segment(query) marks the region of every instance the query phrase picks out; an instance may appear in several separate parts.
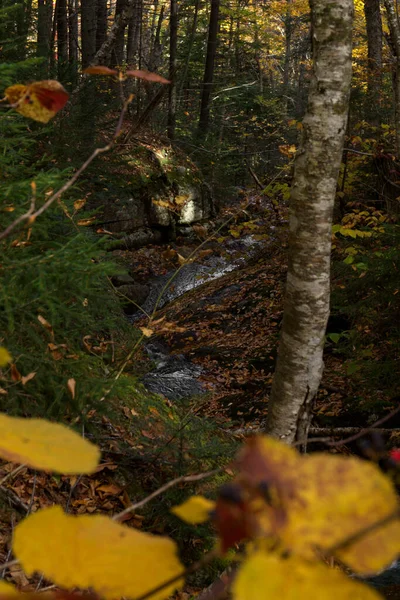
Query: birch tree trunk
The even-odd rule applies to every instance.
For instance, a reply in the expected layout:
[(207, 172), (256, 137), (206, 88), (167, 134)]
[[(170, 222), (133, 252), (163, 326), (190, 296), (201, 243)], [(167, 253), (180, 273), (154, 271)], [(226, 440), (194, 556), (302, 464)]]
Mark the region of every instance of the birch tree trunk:
[(322, 376), (324, 338), (329, 312), (330, 290), (330, 262), (332, 214), (345, 134), (348, 110), (351, 75), (351, 67), (353, 0), (310, 0), (313, 30), (313, 77), (310, 89), (307, 112), (303, 124), (303, 142), (296, 156), (290, 204), (289, 262), (284, 307), (284, 313), (277, 365), (271, 394), (266, 427), (268, 433), (290, 444), (295, 440), (305, 442), (310, 424), (313, 403)]

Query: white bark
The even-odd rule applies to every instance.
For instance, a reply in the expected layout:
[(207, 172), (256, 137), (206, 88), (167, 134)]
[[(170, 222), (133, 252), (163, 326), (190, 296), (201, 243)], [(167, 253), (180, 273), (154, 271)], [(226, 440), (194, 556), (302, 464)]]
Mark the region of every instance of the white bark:
[(310, 422), (313, 401), (318, 389), (323, 369), (323, 349), (326, 326), (329, 313), (331, 232), (333, 207), (347, 121), (351, 74), (353, 0), (310, 0), (313, 31), (313, 79), (310, 89), (307, 113), (303, 123), (303, 142), (296, 156), (290, 206), (289, 261), (282, 328), (277, 365), (268, 412), (266, 432), (290, 444), (296, 439), (305, 440)]

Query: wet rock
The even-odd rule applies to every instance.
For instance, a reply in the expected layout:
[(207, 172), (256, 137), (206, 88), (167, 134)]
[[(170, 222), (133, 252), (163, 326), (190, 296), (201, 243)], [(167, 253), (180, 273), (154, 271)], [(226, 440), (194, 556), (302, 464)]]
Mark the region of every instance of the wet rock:
[(143, 377), (143, 383), (148, 390), (154, 393), (161, 394), (171, 400), (178, 400), (183, 398), (201, 394), (205, 391), (197, 378), (201, 375), (202, 369), (185, 359), (183, 355), (175, 355), (169, 354), (168, 348), (159, 342), (155, 341), (146, 344), (145, 348), (149, 356), (154, 363), (155, 367), (152, 371)]
[(133, 284), (128, 284), (122, 285), (117, 288), (117, 291), (120, 295), (121, 303), (122, 303), (127, 314), (131, 314), (136, 313), (138, 309), (137, 306), (141, 306), (146, 299), (149, 293), (149, 286), (136, 283)]
[(148, 228), (141, 228), (130, 234), (124, 237), (119, 243), (119, 247), (127, 249), (137, 249), (150, 244), (157, 244), (161, 243), (163, 235), (161, 231)]

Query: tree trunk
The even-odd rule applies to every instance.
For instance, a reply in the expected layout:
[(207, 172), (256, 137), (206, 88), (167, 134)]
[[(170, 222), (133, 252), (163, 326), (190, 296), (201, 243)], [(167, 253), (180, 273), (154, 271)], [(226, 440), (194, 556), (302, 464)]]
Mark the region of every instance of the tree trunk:
[[(116, 37), (114, 52), (115, 54), (115, 58), (114, 65), (118, 65), (120, 66), (123, 64), (125, 56), (125, 33), (126, 25), (121, 27)], [(116, 13), (115, 11), (116, 18), (123, 13), (126, 6), (126, 0), (117, 0), (116, 7)]]
[[(292, 29), (292, 0), (286, 0), (287, 3), (286, 12), (284, 23), (285, 37), (285, 52), (283, 72), (283, 86), (284, 94), (287, 95), (289, 91), (289, 73), (291, 58), (291, 51)], [(286, 99), (286, 106), (288, 103), (288, 99)]]
[(198, 15), (200, 0), (196, 0), (195, 4), (195, 8), (194, 12), (193, 19), (189, 35), (189, 43), (187, 52), (185, 58), (185, 64), (183, 73), (181, 81), (180, 92), (180, 96), (185, 85), (188, 83), (187, 80), (189, 69), (190, 61), (193, 49), (194, 42), (197, 28)]
[(353, 0), (310, 0), (313, 28), (313, 74), (307, 112), (303, 124), (303, 142), (296, 156), (290, 206), (289, 260), (282, 327), (277, 365), (271, 394), (266, 427), (268, 433), (290, 444), (296, 439), (305, 443), (311, 418), (312, 405), (322, 376), (324, 338), (329, 312), (330, 288), (330, 262), (332, 215), (346, 127), (350, 91)]
[(120, 31), (125, 29), (132, 16), (135, 0), (127, 0), (124, 10), (116, 16), (116, 18), (108, 33), (107, 38), (101, 47), (96, 53), (92, 61), (92, 64), (101, 65), (107, 64), (110, 60), (116, 41)]
[(67, 4), (66, 0), (58, 0), (57, 19), (57, 60), (58, 74), (59, 78), (62, 78), (65, 71), (66, 64), (68, 63), (68, 29), (67, 8)]
[(392, 42), (391, 46), (394, 52), (393, 80), (394, 102), (395, 123), (396, 137), (396, 149), (397, 157), (400, 158), (400, 26), (397, 14), (397, 8), (393, 0), (384, 0), (390, 33), (391, 42)]
[(82, 54), (82, 67), (85, 68), (89, 66), (93, 61), (96, 53), (96, 0), (81, 0), (81, 32)]
[(68, 48), (70, 71), (72, 81), (76, 84), (78, 76), (78, 9), (77, 0), (68, 0)]
[[(49, 61), (50, 54), (52, 21), (53, 15), (53, 4), (51, 0), (38, 0), (38, 11), (37, 34), (37, 56), (45, 58)], [(48, 61), (47, 63), (47, 69), (48, 67)]]
[(142, 4), (141, 0), (134, 0), (134, 4), (132, 17), (130, 18), (128, 30), (127, 51), (127, 63), (131, 68), (135, 62), (135, 58), (138, 52), (139, 38), (141, 28), (142, 10)]
[(364, 0), (364, 9), (366, 24), (368, 51), (368, 74), (367, 111), (375, 125), (379, 125), (380, 121), (379, 114), (379, 107), (381, 103), (382, 69), (382, 22), (380, 8), (380, 0)]
[(97, 9), (96, 46), (96, 52), (100, 49), (102, 45), (105, 41), (107, 37), (107, 0), (97, 0)]
[(176, 85), (177, 55), (178, 23), (178, 17), (177, 0), (170, 0), (170, 46), (169, 69), (169, 78), (171, 82), (169, 89), (168, 116), (167, 132), (169, 140), (173, 140), (175, 135), (176, 117), (177, 94)]
[(219, 16), (220, 4), (220, 0), (211, 0), (211, 6), (208, 38), (206, 62), (205, 67), (202, 91), (199, 124), (199, 135), (204, 136), (207, 132), (209, 127), (210, 101), (212, 89), (217, 42)]

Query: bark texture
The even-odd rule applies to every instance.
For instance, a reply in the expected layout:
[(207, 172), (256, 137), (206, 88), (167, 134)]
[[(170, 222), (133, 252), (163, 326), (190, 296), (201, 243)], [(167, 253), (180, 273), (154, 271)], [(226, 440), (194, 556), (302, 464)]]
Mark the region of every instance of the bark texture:
[(371, 98), (379, 99), (379, 92), (382, 81), (382, 22), (380, 10), (380, 0), (364, 0), (364, 10), (366, 23), (368, 50), (368, 91)]
[(200, 136), (205, 135), (208, 130), (209, 124), (210, 106), (210, 102), (212, 87), (214, 76), (214, 69), (217, 44), (218, 29), (220, 5), (220, 0), (211, 0), (211, 6), (206, 59), (201, 100), (199, 123), (199, 132)]
[(82, 68), (86, 68), (94, 59), (96, 51), (96, 0), (81, 0), (81, 32), (82, 54)]
[(169, 78), (171, 82), (169, 89), (168, 116), (168, 120), (167, 129), (168, 137), (171, 141), (175, 138), (176, 115), (177, 98), (176, 81), (177, 59), (178, 24), (178, 17), (177, 0), (170, 0), (170, 47), (169, 70)]
[(397, 9), (394, 0), (384, 0), (390, 33), (392, 51), (394, 52), (393, 63), (393, 82), (395, 118), (396, 142), (396, 147), (397, 157), (400, 158), (400, 25), (397, 14)]
[(289, 261), (282, 328), (277, 365), (271, 395), (266, 429), (268, 433), (290, 444), (295, 440), (305, 441), (310, 423), (312, 406), (322, 376), (324, 336), (329, 313), (331, 232), (333, 207), (347, 121), (351, 75), (353, 0), (310, 0), (313, 28), (313, 73), (307, 111), (303, 124), (303, 142), (296, 156), (290, 206)]

